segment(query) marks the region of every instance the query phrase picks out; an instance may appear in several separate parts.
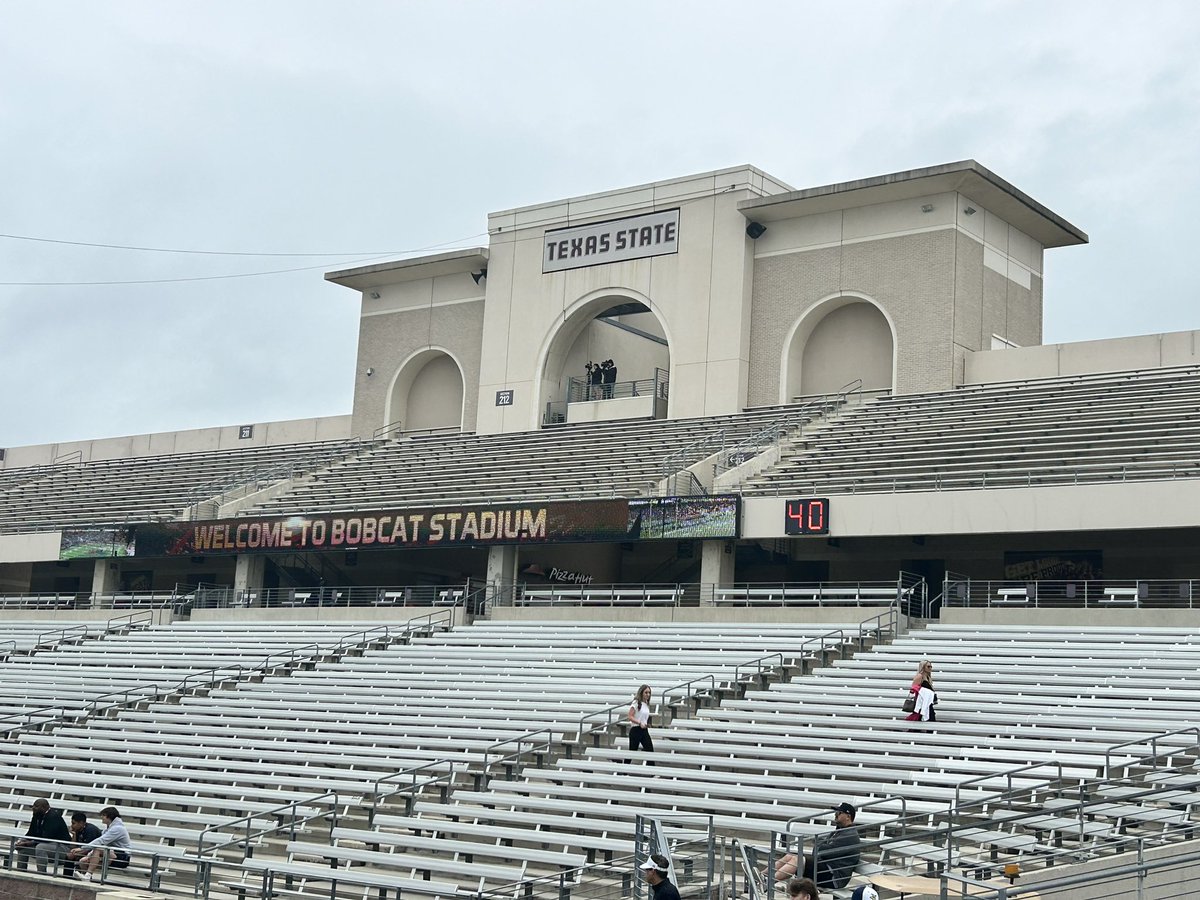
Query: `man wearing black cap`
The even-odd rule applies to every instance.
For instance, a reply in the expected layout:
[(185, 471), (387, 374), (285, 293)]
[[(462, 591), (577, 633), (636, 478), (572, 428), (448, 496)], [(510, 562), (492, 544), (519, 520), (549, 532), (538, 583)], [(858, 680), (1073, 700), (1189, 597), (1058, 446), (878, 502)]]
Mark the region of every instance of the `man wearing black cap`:
[(859, 835), (854, 824), (857, 809), (848, 802), (843, 802), (834, 808), (834, 818), (835, 830), (814, 842), (813, 855), (805, 857), (804, 876), (815, 880), (820, 889), (842, 889), (847, 883), (860, 861)]
[(680, 900), (680, 895), (675, 885), (669, 880), (670, 864), (667, 858), (661, 854), (652, 854), (639, 868), (644, 872), (647, 882), (651, 885), (653, 893), (653, 900)]

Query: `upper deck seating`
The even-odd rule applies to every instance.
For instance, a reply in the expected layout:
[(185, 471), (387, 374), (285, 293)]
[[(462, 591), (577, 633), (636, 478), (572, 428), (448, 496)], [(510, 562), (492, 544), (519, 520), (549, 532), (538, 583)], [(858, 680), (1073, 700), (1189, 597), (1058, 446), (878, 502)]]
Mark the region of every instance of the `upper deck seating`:
[(44, 530), (73, 525), (119, 524), (176, 518), (189, 506), (240, 486), (265, 486), (305, 472), (361, 449), (357, 440), (340, 440), (92, 461), (0, 470), (0, 531)]
[(279, 496), (244, 512), (248, 515), (301, 509), (311, 513), (376, 508), (397, 504), (456, 503), (624, 497), (643, 494), (667, 474), (666, 468), (682, 469), (780, 422), (799, 414), (799, 406), (763, 408), (735, 415), (673, 420), (642, 420), (566, 425), (535, 431), (506, 434), (445, 434), (408, 436), (337, 464)]
[(887, 397), (853, 409), (825, 426), (808, 430), (804, 441), (794, 441), (775, 467), (747, 479), (741, 488), (746, 494), (870, 492), (1037, 486), (1111, 480), (1200, 478), (1200, 366), (995, 384), (967, 385), (952, 391)]

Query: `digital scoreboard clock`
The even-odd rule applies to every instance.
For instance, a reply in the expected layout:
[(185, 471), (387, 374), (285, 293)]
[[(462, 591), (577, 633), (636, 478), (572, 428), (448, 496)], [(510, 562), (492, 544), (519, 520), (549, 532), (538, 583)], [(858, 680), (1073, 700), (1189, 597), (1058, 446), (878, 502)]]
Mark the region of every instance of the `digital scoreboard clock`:
[(785, 514), (785, 535), (825, 535), (829, 533), (829, 500), (825, 498), (816, 499), (799, 499), (786, 501)]

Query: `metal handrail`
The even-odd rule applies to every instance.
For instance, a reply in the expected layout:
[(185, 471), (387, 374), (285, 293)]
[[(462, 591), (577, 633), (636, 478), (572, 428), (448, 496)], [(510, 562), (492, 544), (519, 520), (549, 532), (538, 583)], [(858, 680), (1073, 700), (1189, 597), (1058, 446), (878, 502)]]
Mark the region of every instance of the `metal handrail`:
[[(72, 711), (65, 706), (45, 706), (8, 715), (0, 719), (0, 733), (7, 734), (20, 729), (34, 725), (34, 717), (42, 713), (54, 713), (36, 723), (40, 725), (60, 721), (64, 721), (70, 716)], [(5, 723), (16, 722), (16, 720), (29, 720), (22, 723), (17, 723), (5, 728)]]
[[(44, 647), (53, 647), (66, 641), (70, 635), (81, 631), (84, 639), (91, 634), (87, 626), (82, 624), (77, 624), (57, 629), (54, 629), (39, 633), (35, 640), (35, 649), (41, 649)], [(52, 642), (44, 639), (58, 635), (62, 636), (57, 640)]]
[[(110, 703), (102, 708), (106, 709), (126, 705), (130, 702), (130, 698), (136, 696), (136, 702), (147, 699), (159, 699), (166, 694), (155, 681), (141, 684), (121, 690), (112, 691), (89, 699), (86, 708), (88, 716), (97, 715), (101, 710), (101, 703), (110, 698), (121, 697), (121, 701)], [(146, 693), (148, 688), (151, 693)]]
[[(273, 808), (222, 822), (206, 827), (199, 835), (197, 841), (197, 857), (204, 860), (206, 852), (212, 854), (228, 847), (244, 843), (247, 848), (253, 841), (278, 832), (285, 827), (290, 827), (294, 838), (296, 824), (304, 824), (316, 818), (324, 817), (327, 813), (315, 813), (297, 818), (293, 816), (286, 825), (279, 825), (253, 832), (253, 824), (255, 820), (278, 817), (282, 819), (285, 812), (317, 804), (332, 797), (331, 813), (333, 817), (333, 827), (336, 827), (337, 811), (340, 806), (340, 796), (335, 790), (295, 800)], [(207, 836), (213, 833), (226, 832), (244, 822), (246, 826), (245, 836), (215, 844), (206, 851), (205, 846)]]
[[(548, 728), (541, 728), (518, 736), (497, 741), (484, 749), (482, 769), (479, 783), (486, 785), (491, 767), (514, 760), (519, 762), (526, 751), (521, 750), (525, 744), (529, 744), (528, 752), (534, 752), (542, 746), (548, 754), (555, 737), (554, 732)], [(515, 743), (517, 748), (515, 752), (497, 756), (495, 759), (491, 759), (492, 754), (500, 754), (499, 747)], [(534, 739), (539, 735), (545, 735), (545, 739), (541, 742)]]
[(105, 626), (105, 636), (115, 631), (126, 630), (131, 630), (139, 626), (148, 627), (154, 624), (154, 616), (152, 611), (146, 610), (140, 610), (108, 619)]
[(1185, 734), (1194, 734), (1196, 738), (1196, 747), (1200, 750), (1200, 726), (1189, 726), (1184, 728), (1160, 733), (1146, 737), (1130, 740), (1111, 746), (1105, 750), (1105, 761), (1104, 770), (1106, 778), (1111, 777), (1111, 755), (1117, 750), (1123, 747), (1134, 746), (1150, 742), (1152, 752), (1150, 756), (1135, 757), (1133, 762), (1139, 762), (1148, 759), (1157, 760), (1160, 756), (1157, 749), (1158, 741), (1164, 738)]
[(862, 393), (862, 378), (844, 384), (838, 392), (812, 397), (798, 409), (790, 411), (757, 432), (745, 438), (729, 450), (724, 459), (714, 463), (714, 478), (742, 464), (725, 464), (728, 458), (755, 450), (763, 445), (780, 440), (796, 427), (797, 420), (802, 432), (805, 425), (825, 416), (844, 405), (851, 394)]
[[(373, 824), (381, 804), (395, 796), (405, 793), (413, 794), (432, 785), (444, 783), (452, 785), (458, 772), (466, 770), (466, 764), (459, 760), (439, 759), (404, 769), (399, 772), (378, 778), (372, 783), (371, 800), (368, 816), (368, 821)], [(384, 793), (381, 792), (382, 786), (398, 781), (404, 778), (409, 778), (409, 784)], [(445, 772), (418, 782), (419, 773), (446, 768)]]
[[(619, 716), (614, 720), (613, 712), (629, 710), (630, 703), (621, 703), (583, 714), (580, 719), (575, 743), (582, 744), (585, 737), (597, 731), (607, 730), (615, 721), (619, 721)], [(692, 684), (708, 681), (710, 694), (717, 690), (715, 675), (707, 675), (693, 678), (667, 688), (659, 692), (659, 699), (655, 706), (655, 711), (661, 711), (664, 704), (670, 705), (667, 697), (683, 688), (689, 688), (682, 699), (686, 702), (690, 700), (694, 695), (698, 696), (700, 692), (690, 690)], [(587, 721), (602, 715), (605, 716), (605, 723), (585, 730)]]
[(387, 438), (394, 434), (402, 432), (403, 428), (403, 422), (399, 420), (386, 424), (375, 429), (372, 434), (372, 441), (378, 441)]

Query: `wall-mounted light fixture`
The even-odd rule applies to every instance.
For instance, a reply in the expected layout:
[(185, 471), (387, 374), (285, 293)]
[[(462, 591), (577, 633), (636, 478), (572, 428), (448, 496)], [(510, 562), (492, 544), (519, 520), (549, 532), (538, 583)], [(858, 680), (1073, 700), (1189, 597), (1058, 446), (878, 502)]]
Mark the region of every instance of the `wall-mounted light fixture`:
[(381, 294), (377, 291), (371, 291), (369, 295), (371, 299), (377, 300), (380, 299)]
[(921, 209), (922, 213), (931, 213), (934, 209), (933, 203), (932, 205), (927, 203), (922, 205)]
[(371, 377), (373, 375), (374, 371), (373, 367), (368, 367), (365, 373), (367, 377)]
[(757, 240), (767, 230), (765, 226), (758, 222), (752, 220), (746, 228), (746, 235), (752, 240)]
[(471, 277), (476, 285), (479, 285), (481, 281), (487, 277), (488, 270), (485, 268), (479, 271), (471, 273)]
[(968, 216), (974, 215), (977, 211), (975, 207), (970, 206), (966, 206), (964, 210), (964, 214)]

